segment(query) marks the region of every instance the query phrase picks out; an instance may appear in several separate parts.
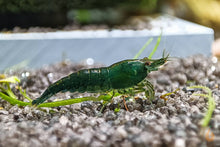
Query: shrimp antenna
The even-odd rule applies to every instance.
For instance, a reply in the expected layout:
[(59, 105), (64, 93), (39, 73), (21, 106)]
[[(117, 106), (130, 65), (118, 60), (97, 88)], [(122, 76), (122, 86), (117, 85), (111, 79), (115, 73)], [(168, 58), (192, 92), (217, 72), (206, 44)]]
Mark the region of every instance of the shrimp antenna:
[(167, 53), (165, 49), (163, 51), (162, 58), (166, 58), (167, 61), (170, 61), (169, 53)]

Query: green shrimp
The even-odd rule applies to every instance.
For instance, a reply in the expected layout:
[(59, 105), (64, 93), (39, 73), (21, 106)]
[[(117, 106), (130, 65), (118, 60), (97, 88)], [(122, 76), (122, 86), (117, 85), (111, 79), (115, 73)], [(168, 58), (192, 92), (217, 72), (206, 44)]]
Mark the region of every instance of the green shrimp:
[(157, 71), (160, 66), (164, 64), (167, 60), (169, 55), (165, 56), (164, 53), (162, 58), (154, 60), (146, 57), (142, 59), (134, 59), (124, 60), (116, 63), (108, 67), (96, 68), (80, 70), (80, 71), (73, 73), (65, 77), (50, 85), (43, 93), (40, 97), (32, 101), (32, 105), (38, 105), (42, 103), (57, 93), (62, 92), (70, 91), (71, 92), (75, 92), (77, 91), (81, 93), (86, 92), (96, 93), (97, 92), (108, 92), (113, 90), (123, 91), (124, 89), (128, 89), (132, 87), (137, 87), (131, 92), (143, 92), (144, 87), (149, 87), (147, 88), (151, 90), (145, 93), (151, 98), (155, 97), (154, 96), (154, 90), (152, 84), (145, 79), (151, 71)]

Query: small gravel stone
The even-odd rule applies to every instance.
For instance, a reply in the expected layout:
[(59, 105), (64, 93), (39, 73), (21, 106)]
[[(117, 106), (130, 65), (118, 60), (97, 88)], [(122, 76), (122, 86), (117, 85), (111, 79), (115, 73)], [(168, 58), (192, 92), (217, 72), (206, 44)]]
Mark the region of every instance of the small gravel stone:
[(103, 147), (104, 146), (103, 143), (102, 143), (99, 141), (94, 140), (90, 145), (92, 146), (90, 147)]
[(96, 138), (101, 141), (103, 142), (107, 140), (107, 136), (103, 133), (98, 132), (98, 133), (95, 134)]
[(130, 134), (137, 134), (141, 133), (141, 129), (137, 127), (133, 126), (128, 128), (127, 127), (125, 128), (129, 135)]
[(34, 118), (33, 114), (31, 113), (33, 112), (28, 112), (30, 113), (26, 114), (26, 118), (29, 120), (33, 120)]
[(164, 134), (166, 135), (163, 134), (162, 140), (164, 141), (165, 145), (169, 146), (171, 144), (172, 140), (172, 136), (169, 134)]
[(85, 144), (89, 144), (91, 141), (93, 137), (93, 136), (92, 132), (88, 131), (83, 131), (83, 132), (80, 137), (85, 143)]
[(170, 85), (171, 84), (170, 77), (168, 75), (164, 75), (160, 77), (158, 77), (157, 82), (158, 83), (162, 85)]
[(169, 115), (171, 115), (171, 116), (176, 114), (177, 112), (176, 108), (172, 106), (169, 106), (168, 111)]
[(126, 140), (121, 143), (121, 147), (132, 147), (132, 143), (130, 141)]
[(187, 126), (187, 127), (195, 132), (198, 132), (198, 127), (194, 124), (192, 123)]
[(29, 106), (25, 106), (27, 107), (24, 107), (23, 113), (26, 114), (30, 113), (31, 111), (30, 107)]
[(173, 75), (171, 78), (172, 81), (176, 81), (179, 82), (180, 85), (182, 85), (186, 83), (187, 81), (187, 76), (186, 78), (185, 74), (181, 74), (180, 73)]
[[(38, 146), (42, 146), (41, 142), (38, 140), (34, 138), (32, 138), (31, 137), (30, 142), (27, 146), (37, 147)], [(23, 146), (25, 146), (24, 144)]]
[(167, 127), (170, 132), (172, 133), (176, 132), (177, 128), (177, 126), (175, 124), (171, 123), (169, 123)]
[(177, 137), (184, 137), (182, 138), (186, 137), (186, 132), (185, 131), (181, 129), (177, 129), (176, 134)]
[(69, 120), (68, 119), (66, 116), (61, 116), (59, 120), (60, 124), (64, 126), (66, 126)]
[(202, 146), (201, 144), (202, 144), (200, 139), (197, 137), (190, 137), (187, 141), (187, 146), (195, 147)]
[(185, 147), (186, 145), (185, 140), (182, 138), (177, 138), (175, 141), (175, 145), (173, 146), (178, 147)]
[(9, 109), (9, 113), (15, 114), (14, 113), (20, 114), (21, 112), (22, 114), (22, 109), (20, 109), (17, 105), (15, 106), (14, 106)]
[(10, 113), (8, 111), (4, 110), (0, 110), (0, 115), (4, 114), (2, 115), (8, 115)]
[(116, 131), (115, 136), (116, 137), (119, 139), (126, 138), (128, 134), (127, 133), (124, 128), (124, 126), (119, 126), (121, 127), (118, 127)]
[(114, 112), (112, 111), (108, 111), (110, 112), (105, 113), (104, 118), (105, 116), (106, 121), (115, 120), (116, 118), (116, 116)]
[(145, 144), (150, 144), (148, 143), (155, 139), (153, 135), (154, 134), (151, 134), (147, 132), (144, 132), (140, 133), (140, 134), (133, 137), (132, 140), (133, 146), (145, 146)]

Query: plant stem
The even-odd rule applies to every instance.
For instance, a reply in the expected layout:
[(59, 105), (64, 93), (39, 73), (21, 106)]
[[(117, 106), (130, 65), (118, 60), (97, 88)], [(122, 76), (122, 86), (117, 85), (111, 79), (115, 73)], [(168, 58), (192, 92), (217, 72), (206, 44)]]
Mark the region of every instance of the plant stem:
[(20, 86), (18, 88), (20, 92), (24, 97), (25, 98), (30, 102), (32, 102), (32, 99), (28, 97), (25, 90), (23, 92)]
[(0, 97), (5, 100), (9, 102), (10, 104), (15, 105), (17, 104), (19, 106), (24, 106), (31, 105), (31, 103), (21, 101), (13, 98), (4, 94), (5, 93), (0, 92)]
[(157, 40), (157, 42), (154, 48), (148, 57), (150, 60), (156, 51), (160, 43), (162, 35), (162, 33), (161, 33)]
[(69, 105), (76, 103), (80, 103), (86, 101), (99, 101), (103, 100), (107, 98), (106, 96), (102, 97), (104, 96), (101, 96), (97, 97), (89, 97), (77, 98), (64, 100), (53, 102), (43, 103), (37, 106), (38, 107), (56, 107), (60, 106)]
[(153, 38), (150, 38), (139, 51), (134, 57), (133, 59), (137, 59), (145, 49), (153, 40)]
[(192, 94), (198, 96), (207, 97), (208, 99), (208, 111), (207, 109), (206, 114), (202, 120), (202, 125), (203, 127), (207, 127), (209, 123), (212, 116), (213, 112), (215, 108), (215, 103), (214, 99), (212, 95), (212, 91), (207, 87), (205, 86), (198, 85), (189, 87), (190, 89), (195, 88), (199, 88), (204, 90), (209, 94)]

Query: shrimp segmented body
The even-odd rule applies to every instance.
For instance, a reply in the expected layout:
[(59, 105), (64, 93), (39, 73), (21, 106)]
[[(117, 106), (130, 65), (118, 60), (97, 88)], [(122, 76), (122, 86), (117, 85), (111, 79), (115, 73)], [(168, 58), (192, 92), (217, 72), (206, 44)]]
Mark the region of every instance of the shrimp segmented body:
[(141, 84), (142, 81), (146, 81), (145, 79), (151, 71), (156, 71), (162, 65), (167, 61), (169, 54), (165, 58), (164, 54), (163, 57), (159, 59), (154, 60), (146, 57), (142, 59), (136, 59), (124, 60), (116, 63), (108, 67), (96, 68), (80, 70), (80, 71), (73, 73), (57, 81), (49, 86), (43, 93), (40, 97), (32, 101), (32, 105), (38, 105), (42, 103), (57, 93), (62, 92), (70, 91), (71, 92), (75, 92), (77, 91), (81, 93), (86, 92), (96, 93), (97, 92), (107, 92), (113, 90), (120, 90), (128, 88), (135, 87), (136, 85), (136, 91), (143, 91), (139, 89), (145, 86), (151, 89), (151, 97), (153, 97), (154, 91), (150, 82), (144, 82), (147, 84)]

